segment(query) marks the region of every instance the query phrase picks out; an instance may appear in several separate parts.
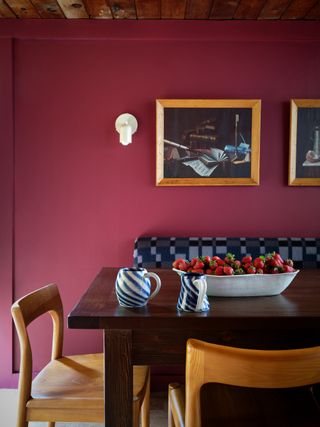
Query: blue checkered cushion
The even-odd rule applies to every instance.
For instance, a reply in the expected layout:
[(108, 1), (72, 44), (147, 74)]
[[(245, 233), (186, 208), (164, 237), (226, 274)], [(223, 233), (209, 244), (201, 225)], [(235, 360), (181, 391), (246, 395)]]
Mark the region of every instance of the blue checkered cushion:
[(135, 240), (134, 251), (134, 264), (136, 267), (155, 268), (171, 268), (174, 260), (178, 258), (182, 258), (190, 260), (194, 257), (203, 256), (224, 255), (228, 252), (233, 253), (238, 259), (247, 254), (249, 254), (254, 257), (276, 251), (284, 258), (290, 258), (294, 260), (296, 268), (320, 268), (320, 238), (283, 237), (279, 238), (271, 238), (259, 237), (255, 238), (239, 237), (218, 237), (214, 238), (208, 237), (140, 237)]

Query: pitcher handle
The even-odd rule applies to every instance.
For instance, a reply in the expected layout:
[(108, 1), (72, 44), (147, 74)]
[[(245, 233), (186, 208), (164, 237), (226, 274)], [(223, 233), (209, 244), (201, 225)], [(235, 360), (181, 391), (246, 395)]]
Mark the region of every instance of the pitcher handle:
[(202, 309), (202, 305), (207, 291), (207, 283), (205, 279), (199, 279), (194, 281), (194, 284), (198, 287), (199, 291), (196, 308), (196, 311), (200, 311)]
[(145, 277), (151, 277), (155, 279), (156, 283), (156, 287), (155, 289), (148, 299), (149, 300), (153, 299), (158, 293), (160, 291), (161, 285), (161, 280), (159, 276), (155, 273), (151, 272), (146, 272), (144, 276)]

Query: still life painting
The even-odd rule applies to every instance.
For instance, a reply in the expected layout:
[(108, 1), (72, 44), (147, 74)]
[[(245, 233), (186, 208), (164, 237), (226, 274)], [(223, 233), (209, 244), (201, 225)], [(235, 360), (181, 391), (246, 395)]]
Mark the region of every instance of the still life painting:
[(157, 185), (177, 186), (182, 185), (259, 185), (260, 121), (260, 100), (172, 100), (157, 100)]
[(291, 116), (290, 139), (289, 172), (289, 185), (298, 186), (320, 186), (320, 100), (316, 99), (291, 99)]

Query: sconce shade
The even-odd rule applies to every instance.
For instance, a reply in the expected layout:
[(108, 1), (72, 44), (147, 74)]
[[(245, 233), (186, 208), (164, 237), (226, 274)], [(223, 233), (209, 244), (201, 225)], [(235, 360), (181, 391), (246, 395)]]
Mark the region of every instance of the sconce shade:
[(132, 134), (136, 132), (138, 125), (136, 118), (132, 115), (128, 113), (124, 113), (119, 116), (116, 120), (115, 125), (116, 130), (119, 132), (120, 136), (120, 143), (124, 145), (129, 145), (132, 141)]

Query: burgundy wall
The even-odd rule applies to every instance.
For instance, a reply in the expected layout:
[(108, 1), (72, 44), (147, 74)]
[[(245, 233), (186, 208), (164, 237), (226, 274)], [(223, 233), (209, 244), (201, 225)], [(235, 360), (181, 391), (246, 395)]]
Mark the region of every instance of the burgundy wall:
[[(11, 300), (45, 283), (56, 281), (59, 285), (67, 313), (101, 267), (132, 265), (133, 239), (140, 235), (266, 236), (319, 236), (320, 201), (318, 188), (295, 188), (287, 186), (290, 98), (320, 98), (320, 25), (316, 23), (230, 22), (58, 22), (25, 22), (5, 22), (0, 29), (1, 87), (4, 95), (0, 101), (1, 117), (5, 131), (1, 138), (1, 197), (4, 202), (1, 208), (1, 255), (0, 274), (4, 296), (0, 303), (1, 338), (6, 344), (1, 356), (0, 386), (14, 384), (11, 374), (11, 336), (9, 308)], [(257, 98), (262, 100), (261, 157), (261, 183), (258, 187), (155, 188), (155, 102), (156, 98)], [(101, 335), (92, 331), (66, 331), (65, 352), (95, 351), (101, 349)], [(124, 112), (133, 113), (138, 118), (139, 128), (131, 146), (122, 147), (114, 127), (115, 117)], [(37, 351), (35, 369), (39, 368), (49, 352), (42, 350), (51, 340), (33, 335)], [(17, 369), (18, 352), (14, 351)]]

